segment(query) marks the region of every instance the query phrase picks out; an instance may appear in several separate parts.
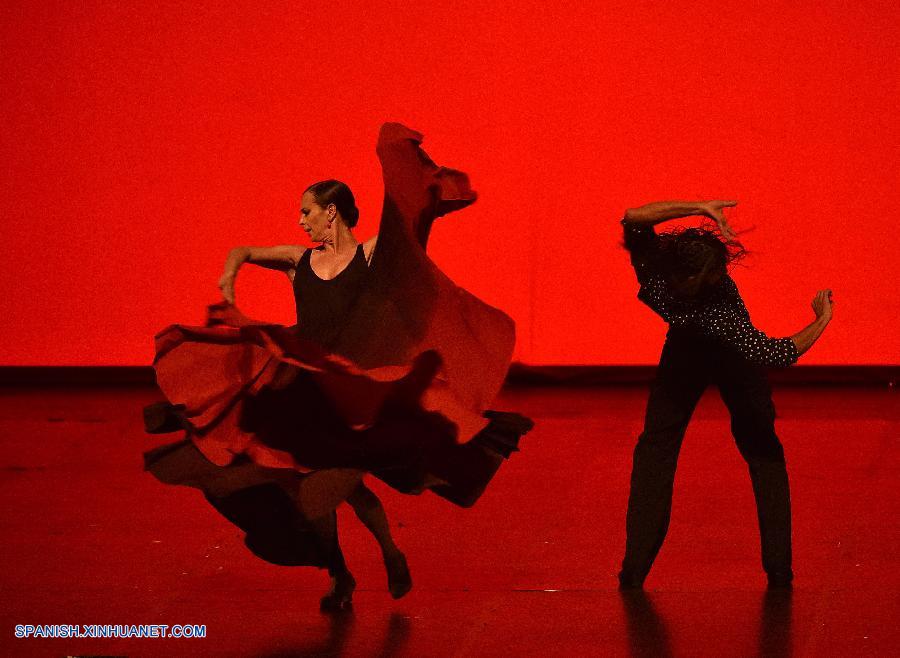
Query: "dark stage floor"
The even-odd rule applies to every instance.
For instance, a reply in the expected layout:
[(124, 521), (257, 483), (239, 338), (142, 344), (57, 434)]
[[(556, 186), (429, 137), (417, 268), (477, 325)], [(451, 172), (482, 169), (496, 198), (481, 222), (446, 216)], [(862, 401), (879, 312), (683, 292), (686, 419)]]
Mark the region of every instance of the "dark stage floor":
[[(775, 395), (792, 484), (796, 585), (792, 595), (767, 596), (759, 560), (755, 510), (747, 472), (733, 444), (722, 404), (713, 391), (702, 401), (686, 439), (677, 478), (672, 526), (643, 596), (623, 597), (616, 589), (615, 575), (621, 555), (631, 450), (643, 420), (644, 388), (524, 389), (507, 392), (495, 407), (522, 410), (538, 423), (474, 509), (457, 509), (435, 496), (405, 497), (371, 482), (384, 501), (412, 570), (416, 588), (402, 601), (391, 601), (375, 544), (348, 510), (341, 511), (343, 545), (359, 584), (353, 616), (332, 619), (318, 613), (318, 600), (328, 581), (324, 571), (270, 566), (244, 548), (237, 530), (217, 515), (196, 490), (163, 486), (142, 470), (141, 451), (161, 440), (143, 435), (139, 409), (155, 397), (151, 389), (4, 389), (0, 394), (3, 596), (0, 653), (8, 656), (102, 654), (138, 656), (285, 656), (289, 655), (528, 656), (560, 655), (813, 656), (896, 655), (900, 641), (898, 630), (898, 485), (900, 413), (896, 391), (884, 388), (779, 388)], [(15, 639), (16, 624), (206, 624), (206, 639)]]

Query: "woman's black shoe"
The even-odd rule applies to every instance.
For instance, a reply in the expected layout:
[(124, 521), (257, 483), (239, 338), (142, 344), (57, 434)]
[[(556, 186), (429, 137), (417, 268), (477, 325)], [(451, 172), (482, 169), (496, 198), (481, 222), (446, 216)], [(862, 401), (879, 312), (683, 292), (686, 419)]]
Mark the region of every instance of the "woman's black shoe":
[(320, 600), (320, 610), (323, 612), (343, 612), (352, 610), (352, 595), (357, 583), (350, 572), (333, 577), (332, 590)]
[(384, 560), (388, 578), (388, 588), (392, 598), (397, 599), (401, 598), (407, 594), (412, 588), (412, 580), (404, 554), (398, 551), (396, 554), (389, 555), (385, 555)]

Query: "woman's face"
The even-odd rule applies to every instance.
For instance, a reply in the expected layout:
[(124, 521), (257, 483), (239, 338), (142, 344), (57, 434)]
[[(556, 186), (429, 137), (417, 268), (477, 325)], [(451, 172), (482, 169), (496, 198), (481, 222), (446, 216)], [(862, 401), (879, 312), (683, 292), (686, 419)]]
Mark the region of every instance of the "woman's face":
[(322, 242), (330, 231), (330, 220), (333, 220), (335, 211), (332, 204), (325, 208), (320, 206), (311, 192), (305, 192), (302, 197), (299, 223), (302, 229), (306, 231), (312, 241), (317, 242)]

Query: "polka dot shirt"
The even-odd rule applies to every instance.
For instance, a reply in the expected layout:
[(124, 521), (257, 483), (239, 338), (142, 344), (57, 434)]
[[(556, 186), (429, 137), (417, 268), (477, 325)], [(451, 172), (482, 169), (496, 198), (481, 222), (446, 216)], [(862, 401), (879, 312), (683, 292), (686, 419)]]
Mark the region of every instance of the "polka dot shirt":
[(794, 342), (789, 338), (772, 338), (752, 325), (749, 314), (734, 282), (729, 276), (725, 276), (712, 292), (700, 302), (680, 299), (671, 293), (664, 278), (653, 271), (652, 262), (653, 251), (657, 246), (659, 239), (652, 227), (622, 222), (625, 229), (625, 245), (631, 254), (631, 258), (640, 286), (638, 298), (666, 321), (670, 326), (695, 330), (705, 336), (722, 342), (737, 350), (744, 358), (759, 365), (773, 367), (786, 367), (796, 362), (798, 355)]

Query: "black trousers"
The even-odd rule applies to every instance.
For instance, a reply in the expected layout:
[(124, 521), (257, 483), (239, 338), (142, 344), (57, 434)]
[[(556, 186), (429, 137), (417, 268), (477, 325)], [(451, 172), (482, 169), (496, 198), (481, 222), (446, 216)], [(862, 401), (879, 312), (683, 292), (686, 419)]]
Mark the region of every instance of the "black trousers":
[(662, 545), (669, 525), (674, 478), (679, 451), (690, 417), (705, 388), (711, 383), (716, 384), (731, 415), (731, 430), (739, 451), (748, 465), (757, 507), (764, 571), (788, 576), (791, 572), (791, 539), (789, 487), (783, 450), (774, 430), (775, 411), (765, 370), (749, 362), (728, 347), (677, 329), (670, 329), (647, 405), (644, 429), (635, 446), (626, 524), (626, 549), (620, 576), (622, 580), (643, 581)]

